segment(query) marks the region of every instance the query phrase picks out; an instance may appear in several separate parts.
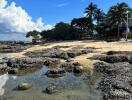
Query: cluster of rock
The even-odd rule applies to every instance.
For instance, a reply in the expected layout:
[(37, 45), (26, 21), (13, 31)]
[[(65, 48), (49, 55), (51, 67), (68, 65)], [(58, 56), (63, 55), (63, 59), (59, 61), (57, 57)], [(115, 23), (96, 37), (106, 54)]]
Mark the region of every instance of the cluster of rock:
[(68, 72), (78, 73), (82, 73), (83, 69), (80, 63), (76, 62), (66, 62), (64, 63), (59, 67), (63, 68)]
[(32, 46), (30, 45), (32, 44), (28, 43), (19, 41), (20, 42), (14, 41), (0, 41), (0, 53), (9, 53), (20, 52)]
[[(43, 92), (49, 94), (53, 94), (59, 92), (58, 87), (56, 85), (52, 84), (48, 85), (50, 86), (47, 86)], [(30, 89), (32, 86), (32, 84), (26, 82), (23, 82), (19, 83), (17, 87), (14, 89), (17, 90), (22, 91)]]
[[(8, 74), (18, 74), (21, 70), (29, 68), (37, 67), (50, 66), (56, 64), (60, 64), (58, 67), (58, 68), (51, 69), (46, 72), (45, 75), (50, 78), (56, 78), (65, 76), (67, 72), (71, 72), (75, 74), (82, 74), (83, 72), (83, 67), (77, 62), (71, 61), (70, 58), (74, 58), (74, 57), (93, 52), (95, 48), (89, 48), (79, 49), (75, 48), (67, 51), (64, 51), (58, 48), (48, 48), (50, 49), (45, 49), (40, 51), (28, 52), (24, 54), (29, 57), (19, 58), (4, 58), (0, 60), (0, 74), (7, 73), (8, 71)], [(3, 53), (12, 52), (19, 52), (22, 50), (23, 50), (29, 46), (30, 45), (25, 45), (24, 43), (22, 47), (20, 44), (21, 43), (10, 43), (11, 42), (3, 44), (6, 45), (3, 49), (3, 47), (0, 47), (0, 52), (5, 52)], [(16, 89), (21, 90), (26, 90), (31, 88), (33, 86), (29, 83), (27, 83), (23, 82), (25, 83), (20, 83), (16, 88)], [(45, 90), (46, 93), (51, 94), (56, 93), (57, 91), (57, 86), (53, 85), (49, 85)], [(62, 59), (66, 61), (67, 62), (61, 63), (61, 62)]]
[(8, 72), (10, 74), (16, 74), (20, 71), (18, 70), (23, 70), (23, 69), (36, 67), (37, 68), (41, 67), (45, 65), (46, 65), (46, 66), (51, 64), (60, 63), (60, 59), (54, 58), (41, 58), (43, 59), (39, 58), (30, 58), (24, 57), (26, 58), (5, 58), (1, 59), (0, 68), (0, 72), (1, 74), (4, 73)]
[(93, 49), (95, 48), (86, 48), (81, 50), (79, 49), (73, 49), (66, 51), (61, 50), (58, 48), (48, 48), (50, 49), (46, 49), (38, 51), (28, 52), (24, 54), (27, 56), (33, 58), (39, 58), (44, 57), (57, 58), (66, 59), (73, 58), (80, 55), (89, 53), (93, 52)]
[(98, 59), (104, 62), (99, 62), (95, 64), (94, 68), (102, 73), (101, 82), (100, 80), (99, 85), (98, 87), (102, 92), (102, 96), (101, 100), (131, 100), (132, 98), (132, 60), (132, 56), (131, 52), (125, 52), (121, 53), (117, 52), (109, 52), (108, 55), (97, 57), (97, 56), (94, 58), (100, 58)]
[(62, 64), (61, 64), (59, 68), (48, 70), (45, 74), (47, 77), (56, 78), (65, 76), (66, 72), (71, 72), (75, 74), (82, 74), (83, 72), (83, 67), (81, 66), (82, 65), (77, 62), (66, 62)]
[(29, 67), (31, 68), (32, 67), (37, 67), (41, 66), (46, 65), (46, 66), (51, 64), (60, 63), (60, 59), (54, 58), (31, 58), (26, 57), (22, 58), (9, 58), (5, 59), (7, 60), (7, 66), (14, 68), (20, 68), (21, 69)]
[(0, 60), (0, 74), (2, 74), (6, 72), (7, 68), (7, 64), (5, 63), (6, 62), (1, 59)]

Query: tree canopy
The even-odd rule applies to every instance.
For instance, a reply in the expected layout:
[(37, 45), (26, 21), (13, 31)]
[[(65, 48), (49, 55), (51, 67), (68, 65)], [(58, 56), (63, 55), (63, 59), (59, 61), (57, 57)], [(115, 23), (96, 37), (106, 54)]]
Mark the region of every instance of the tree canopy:
[[(41, 34), (42, 37), (49, 40), (68, 40), (81, 39), (85, 37), (93, 37), (95, 34), (96, 33), (98, 37), (111, 37), (113, 36), (119, 39), (121, 36), (122, 38), (122, 33), (125, 32), (126, 28), (127, 15), (127, 11), (128, 13), (129, 18), (132, 18), (132, 8), (130, 8), (127, 4), (123, 2), (121, 3), (117, 3), (117, 4), (110, 7), (107, 13), (104, 13), (102, 9), (98, 8), (98, 6), (92, 2), (84, 9), (84, 11), (85, 17), (75, 18), (74, 17), (71, 21), (71, 23), (68, 23), (60, 22), (55, 25), (53, 29), (49, 30), (45, 30), (41, 32), (34, 31), (30, 32), (28, 32), (26, 37), (30, 37), (31, 35), (34, 39), (35, 38), (39, 35), (37, 34)], [(129, 19), (129, 22), (131, 22), (131, 24), (129, 24), (129, 27), (132, 31), (132, 19)]]

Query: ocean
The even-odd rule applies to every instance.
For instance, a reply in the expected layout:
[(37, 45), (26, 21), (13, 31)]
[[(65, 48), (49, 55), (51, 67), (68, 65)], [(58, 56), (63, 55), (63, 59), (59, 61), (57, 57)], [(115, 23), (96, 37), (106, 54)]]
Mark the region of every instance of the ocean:
[(17, 33), (6, 34), (0, 33), (0, 41), (30, 41), (31, 39), (32, 38), (27, 38), (25, 37), (26, 35), (27, 34)]

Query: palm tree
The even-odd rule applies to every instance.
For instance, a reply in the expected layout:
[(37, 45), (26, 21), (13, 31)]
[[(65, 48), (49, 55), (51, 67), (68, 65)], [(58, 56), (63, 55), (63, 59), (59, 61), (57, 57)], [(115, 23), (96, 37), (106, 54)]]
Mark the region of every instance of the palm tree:
[(127, 4), (125, 3), (117, 3), (117, 5), (112, 6), (108, 12), (108, 21), (112, 26), (115, 25), (118, 27), (118, 35), (117, 33), (118, 40), (120, 37), (120, 26), (123, 25), (121, 24), (125, 22), (127, 16), (126, 15), (127, 12), (129, 8)]
[(104, 10), (98, 9), (97, 9), (95, 14), (95, 18), (97, 21), (97, 25), (104, 20), (106, 16), (104, 12), (102, 11)]
[(96, 15), (97, 5), (95, 3), (94, 5), (92, 1), (85, 10), (86, 18), (89, 18), (90, 20), (90, 26), (92, 27), (90, 27), (92, 31), (93, 34), (94, 26), (93, 22), (94, 20)]

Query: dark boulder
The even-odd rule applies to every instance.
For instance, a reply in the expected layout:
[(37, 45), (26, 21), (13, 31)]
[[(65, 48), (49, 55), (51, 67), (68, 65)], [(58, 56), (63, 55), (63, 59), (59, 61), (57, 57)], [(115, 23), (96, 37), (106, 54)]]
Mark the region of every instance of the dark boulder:
[(9, 69), (8, 72), (8, 74), (18, 74), (19, 70), (18, 68), (12, 68), (14, 69)]
[(106, 55), (95, 55), (93, 56), (86, 59), (96, 60), (99, 60), (106, 57)]
[(82, 73), (83, 72), (83, 68), (80, 63), (76, 62), (66, 62), (60, 65), (62, 66), (59, 67), (63, 68), (68, 72), (78, 73)]
[(103, 62), (98, 62), (94, 64), (94, 69), (97, 71), (101, 72), (105, 72), (107, 68), (108, 70), (110, 66), (110, 64)]
[(35, 59), (31, 58), (7, 58), (7, 66), (13, 68), (18, 68), (23, 69), (24, 68), (33, 67), (42, 66), (43, 65), (43, 61), (40, 59), (39, 58), (37, 59), (33, 58)]
[(44, 65), (49, 66), (55, 65), (61, 63), (61, 60), (58, 58), (42, 58), (43, 62)]
[(66, 74), (65, 70), (61, 69), (51, 69), (53, 70), (48, 70), (45, 74), (46, 76), (52, 78), (56, 78), (65, 76), (65, 72)]
[(63, 59), (68, 59), (69, 57), (67, 53), (68, 52), (63, 52), (57, 57)]
[(77, 74), (80, 73), (84, 72), (83, 71), (83, 67), (81, 66), (76, 66), (73, 68), (73, 72)]
[(52, 85), (48, 86), (45, 90), (45, 92), (48, 94), (53, 94), (57, 92), (58, 92), (57, 86), (55, 85)]
[(129, 60), (127, 56), (123, 55), (110, 55), (100, 58), (101, 61), (104, 61), (108, 63), (113, 63), (124, 62), (128, 62)]
[(66, 62), (62, 64), (61, 63), (60, 67), (63, 68), (68, 72), (72, 72), (74, 67), (74, 64), (71, 62)]
[(6, 62), (2, 59), (0, 59), (0, 74), (2, 74), (6, 73), (8, 68)]

